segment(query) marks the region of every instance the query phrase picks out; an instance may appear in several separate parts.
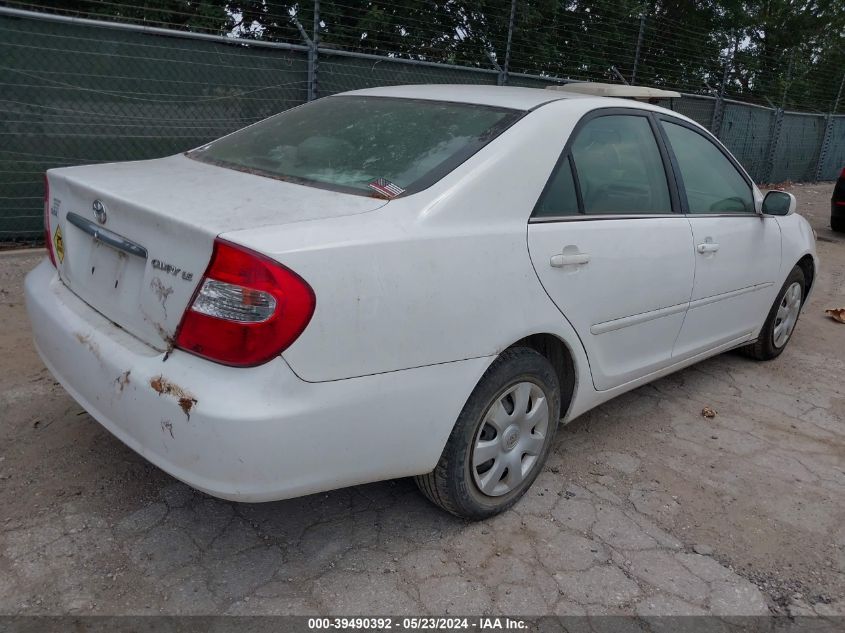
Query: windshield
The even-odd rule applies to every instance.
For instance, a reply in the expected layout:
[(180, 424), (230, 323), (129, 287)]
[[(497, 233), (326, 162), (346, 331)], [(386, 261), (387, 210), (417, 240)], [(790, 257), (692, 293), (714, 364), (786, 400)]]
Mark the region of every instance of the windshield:
[(384, 191), (386, 197), (419, 190), (431, 185), (464, 161), (514, 122), (522, 112), (509, 109), (469, 104), (382, 97), (340, 96), (320, 99), (274, 116), (189, 152), (188, 156), (202, 161), (260, 174), (333, 189), (368, 195)]

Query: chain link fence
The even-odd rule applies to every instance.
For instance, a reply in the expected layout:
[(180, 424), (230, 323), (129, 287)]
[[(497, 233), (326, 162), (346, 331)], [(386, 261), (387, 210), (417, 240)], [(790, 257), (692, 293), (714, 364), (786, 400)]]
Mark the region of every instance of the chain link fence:
[[(181, 152), (315, 97), (370, 86), (430, 83), (496, 84), (541, 88), (567, 80), (506, 71), (508, 66), (488, 68), (452, 65), (326, 48), (310, 43), (244, 41), (229, 37), (67, 17), (0, 7), (0, 241), (37, 241), (41, 239), (43, 206), (43, 171), (53, 167), (102, 162), (149, 159)], [(757, 181), (771, 182), (833, 179), (845, 162), (845, 116), (792, 112), (734, 101), (720, 96), (686, 95), (669, 105), (716, 133)]]

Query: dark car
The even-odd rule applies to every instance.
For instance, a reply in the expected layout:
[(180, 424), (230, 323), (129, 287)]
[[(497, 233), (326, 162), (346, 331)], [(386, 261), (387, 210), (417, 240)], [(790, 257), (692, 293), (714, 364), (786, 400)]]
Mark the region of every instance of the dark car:
[(836, 183), (831, 200), (831, 228), (837, 232), (845, 232), (845, 168), (843, 168)]

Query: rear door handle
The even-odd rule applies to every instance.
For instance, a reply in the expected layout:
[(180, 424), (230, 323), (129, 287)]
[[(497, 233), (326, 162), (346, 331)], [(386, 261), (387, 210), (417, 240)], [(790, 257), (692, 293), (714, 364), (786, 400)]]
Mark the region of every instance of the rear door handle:
[(553, 255), (550, 260), (550, 266), (558, 268), (573, 265), (582, 265), (587, 264), (590, 260), (590, 255), (586, 253), (578, 253), (574, 254), (567, 254), (569, 255), (559, 254)]
[(711, 242), (706, 242), (697, 245), (696, 249), (698, 253), (703, 254), (714, 253), (719, 250), (719, 244)]

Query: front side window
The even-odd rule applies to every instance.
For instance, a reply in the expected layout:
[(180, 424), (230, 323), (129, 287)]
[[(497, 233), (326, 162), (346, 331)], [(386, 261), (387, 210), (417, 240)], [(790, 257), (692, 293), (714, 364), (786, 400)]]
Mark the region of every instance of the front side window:
[(522, 113), (510, 109), (460, 103), (377, 97), (338, 96), (324, 98), (287, 111), (229, 135), (188, 153), (191, 158), (243, 171), (364, 195), (373, 194), (368, 184), (382, 178), (404, 190), (419, 190), (431, 184), (459, 165), (514, 122)]
[(736, 168), (715, 144), (697, 132), (678, 124), (661, 121), (679, 166), (690, 213), (694, 214), (727, 213), (755, 213), (753, 194), (751, 187)]

